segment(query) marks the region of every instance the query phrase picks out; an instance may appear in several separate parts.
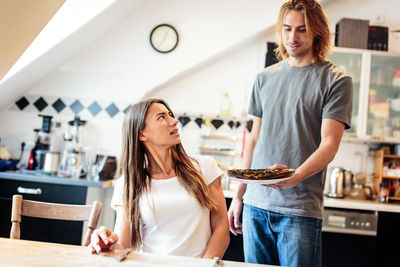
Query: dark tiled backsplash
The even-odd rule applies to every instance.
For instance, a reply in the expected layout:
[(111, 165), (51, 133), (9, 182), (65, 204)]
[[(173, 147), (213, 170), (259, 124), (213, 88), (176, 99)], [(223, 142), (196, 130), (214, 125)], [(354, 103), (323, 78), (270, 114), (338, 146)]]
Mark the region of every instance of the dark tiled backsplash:
[(91, 116), (96, 117), (100, 112), (104, 110), (108, 114), (110, 118), (114, 117), (120, 112), (126, 113), (129, 108), (132, 104), (119, 104), (112, 102), (103, 106), (96, 100), (85, 106), (84, 102), (88, 102), (81, 100), (77, 99), (70, 104), (66, 104), (72, 99), (57, 98), (56, 100), (50, 99), (55, 97), (35, 96), (23, 96), (8, 109), (15, 110), (31, 112), (36, 112), (40, 113), (46, 108), (51, 108), (47, 112), (61, 115), (63, 111), (70, 110), (73, 114), (78, 115), (84, 110), (87, 109), (91, 115)]

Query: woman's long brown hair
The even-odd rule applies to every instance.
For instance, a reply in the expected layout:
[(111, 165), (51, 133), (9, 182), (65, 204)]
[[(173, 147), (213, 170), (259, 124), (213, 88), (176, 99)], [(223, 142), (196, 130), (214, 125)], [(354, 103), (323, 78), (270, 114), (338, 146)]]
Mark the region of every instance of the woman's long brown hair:
[[(139, 249), (141, 244), (139, 199), (144, 192), (150, 188), (151, 182), (148, 163), (148, 156), (144, 146), (139, 140), (140, 131), (145, 127), (145, 117), (149, 106), (153, 103), (161, 103), (172, 113), (167, 103), (161, 99), (148, 99), (140, 102), (132, 106), (124, 116), (122, 134), (123, 139), (122, 143), (121, 170), (125, 178), (124, 191), (124, 201), (125, 213), (130, 224), (130, 231), (132, 246), (135, 249)], [(199, 171), (195, 167), (193, 163), (195, 160), (187, 155), (181, 143), (171, 147), (175, 171), (179, 181), (191, 195), (195, 197), (202, 206), (211, 210), (216, 209), (216, 202), (212, 197), (209, 191), (207, 184)]]
[(315, 63), (324, 61), (331, 48), (330, 40), (331, 40), (329, 25), (329, 21), (321, 5), (315, 0), (289, 0), (281, 6), (278, 19), (276, 25), (276, 32), (278, 33), (279, 43), (275, 51), (276, 54), (279, 59), (284, 59), (288, 58), (288, 54), (283, 44), (282, 35), (283, 20), (289, 10), (297, 10), (303, 12), (307, 32), (312, 39), (313, 61)]

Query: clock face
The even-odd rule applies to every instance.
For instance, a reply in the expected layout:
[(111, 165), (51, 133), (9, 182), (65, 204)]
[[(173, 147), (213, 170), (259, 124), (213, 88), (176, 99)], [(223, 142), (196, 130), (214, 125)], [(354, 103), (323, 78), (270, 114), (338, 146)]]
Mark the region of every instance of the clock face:
[(170, 25), (166, 24), (162, 24), (157, 26), (152, 30), (152, 31), (150, 35), (150, 42), (153, 48), (157, 51), (161, 53), (167, 53), (173, 51), (176, 47), (178, 43), (179, 39), (178, 34), (174, 27)]

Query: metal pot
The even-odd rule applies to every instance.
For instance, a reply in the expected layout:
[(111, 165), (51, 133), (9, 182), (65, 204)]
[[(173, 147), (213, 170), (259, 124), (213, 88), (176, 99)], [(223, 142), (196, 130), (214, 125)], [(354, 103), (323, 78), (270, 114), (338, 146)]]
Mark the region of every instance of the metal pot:
[(343, 198), (352, 187), (352, 183), (353, 173), (350, 171), (341, 167), (333, 167), (331, 170), (330, 176), (328, 177), (329, 189), (327, 195), (328, 197), (337, 198)]
[(42, 171), (46, 173), (56, 173), (57, 171), (59, 160), (60, 154), (61, 153), (44, 150), (36, 150), (36, 157), (38, 165), (37, 164), (36, 169)]

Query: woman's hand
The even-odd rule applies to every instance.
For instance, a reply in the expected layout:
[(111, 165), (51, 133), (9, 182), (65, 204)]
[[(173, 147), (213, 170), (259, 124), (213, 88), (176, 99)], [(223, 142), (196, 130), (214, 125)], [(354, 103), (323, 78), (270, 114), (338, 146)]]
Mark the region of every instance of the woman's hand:
[(118, 235), (111, 230), (106, 227), (102, 226), (98, 229), (97, 229), (92, 233), (91, 238), (91, 242), (88, 246), (92, 254), (102, 252), (102, 251), (112, 249), (111, 247), (118, 242)]

